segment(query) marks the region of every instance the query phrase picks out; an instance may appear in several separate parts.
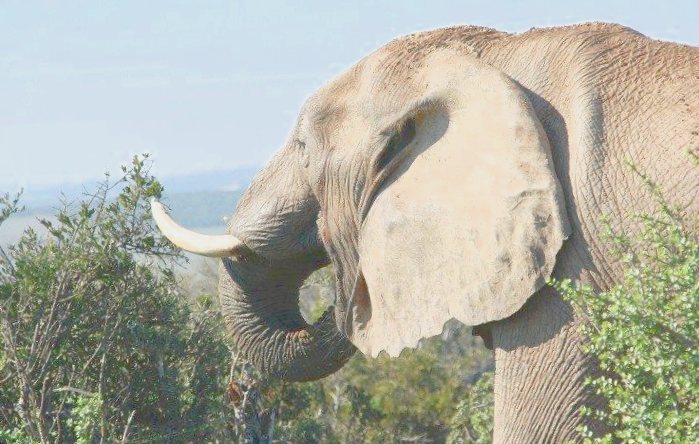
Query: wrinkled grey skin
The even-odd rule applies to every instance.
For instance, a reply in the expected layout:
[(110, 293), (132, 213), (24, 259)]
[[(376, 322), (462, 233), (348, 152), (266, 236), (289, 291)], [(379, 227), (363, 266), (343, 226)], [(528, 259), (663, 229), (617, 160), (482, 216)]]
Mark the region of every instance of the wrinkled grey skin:
[[(357, 240), (368, 196), (383, 180), (372, 163), (391, 137), (355, 119), (371, 85), (381, 85), (387, 102), (399, 102), (414, 93), (407, 80), (426, 55), (448, 48), (470, 54), (510, 76), (525, 91), (550, 142), (555, 169), (562, 188), (572, 233), (558, 254), (553, 277), (568, 277), (604, 290), (618, 281), (622, 271), (601, 239), (601, 216), (609, 214), (615, 227), (633, 232), (632, 211), (653, 211), (653, 200), (638, 178), (623, 163), (629, 158), (659, 183), (670, 199), (696, 214), (698, 203), (699, 177), (684, 152), (699, 145), (699, 52), (695, 48), (653, 41), (618, 25), (590, 24), (511, 35), (484, 28), (460, 27), (422, 33), (396, 40), (364, 60), (319, 91), (306, 103), (288, 143), (259, 175), (242, 198), (230, 223), (230, 231), (251, 250), (238, 258), (224, 259), (221, 270), (220, 293), (225, 319), (238, 347), (263, 371), (291, 380), (314, 380), (338, 370), (354, 352), (347, 323), (358, 266)], [(496, 360), (495, 442), (561, 442), (578, 439), (574, 429), (583, 422), (577, 409), (598, 402), (583, 386), (583, 380), (596, 371), (594, 362), (581, 351), (575, 312), (552, 289), (544, 287), (511, 317), (479, 326), (476, 330), (494, 351)], [(316, 326), (308, 326), (298, 314), (298, 288), (310, 272), (331, 262), (337, 273), (337, 298), (335, 306)], [(381, 56), (384, 63), (372, 63)]]
[[(260, 173), (241, 199), (231, 223), (231, 231), (237, 233), (251, 252), (235, 260), (225, 258), (221, 264), (219, 288), (223, 314), (238, 347), (261, 371), (291, 381), (303, 381), (319, 379), (339, 369), (354, 354), (355, 348), (337, 328), (332, 308), (325, 312), (314, 326), (308, 326), (301, 316), (298, 302), (300, 285), (313, 271), (328, 264), (329, 260), (318, 234), (317, 223), (319, 204), (311, 194), (305, 179), (300, 173), (299, 159), (287, 147)], [(280, 195), (282, 188), (288, 192)]]

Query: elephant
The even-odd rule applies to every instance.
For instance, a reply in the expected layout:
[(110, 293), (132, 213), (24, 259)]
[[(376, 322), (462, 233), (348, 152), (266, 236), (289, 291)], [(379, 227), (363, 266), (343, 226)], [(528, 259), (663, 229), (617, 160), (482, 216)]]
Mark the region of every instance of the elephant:
[[(584, 338), (578, 328), (585, 319), (546, 280), (568, 278), (601, 292), (622, 281), (623, 267), (603, 238), (603, 215), (615, 229), (633, 233), (639, 228), (633, 213), (654, 211), (654, 195), (627, 165), (629, 161), (653, 178), (671, 201), (694, 215), (699, 208), (699, 174), (685, 151), (699, 147), (699, 49), (689, 46), (654, 40), (618, 24), (589, 23), (510, 34), (483, 27), (461, 26), (421, 32), (396, 39), (367, 56), (314, 93), (304, 104), (286, 144), (257, 175), (238, 203), (225, 235), (200, 235), (177, 224), (158, 201), (152, 203), (153, 216), (162, 233), (176, 245), (191, 252), (221, 258), (219, 289), (221, 306), (227, 329), (243, 355), (267, 374), (295, 382), (322, 378), (341, 368), (357, 349), (373, 357), (384, 351), (394, 357), (423, 338), (441, 333), (444, 323), (453, 318), (473, 327), (495, 355), (494, 442), (579, 442), (576, 428), (584, 423), (600, 433), (602, 426), (580, 412), (580, 406), (604, 406), (583, 381), (600, 371), (593, 356), (584, 353)], [(298, 309), (299, 288), (310, 273), (330, 263), (335, 267), (337, 290), (335, 304), (312, 325), (305, 322)]]

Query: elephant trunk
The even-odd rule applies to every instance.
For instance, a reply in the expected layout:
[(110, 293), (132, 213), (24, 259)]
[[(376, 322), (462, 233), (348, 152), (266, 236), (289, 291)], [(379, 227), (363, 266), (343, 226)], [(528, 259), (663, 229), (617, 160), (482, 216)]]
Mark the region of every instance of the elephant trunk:
[(289, 381), (309, 381), (319, 379), (333, 373), (343, 366), (356, 350), (346, 337), (338, 331), (332, 306), (313, 325), (309, 325), (301, 315), (299, 307), (299, 290), (306, 277), (318, 267), (318, 263), (298, 264), (270, 263), (267, 259), (254, 255), (243, 260), (223, 259), (219, 288), (224, 319), (240, 352), (263, 373)]
[(297, 149), (292, 143), (266, 167), (261, 171), (241, 198), (229, 225), (229, 234), (213, 236), (195, 233), (177, 224), (157, 201), (151, 204), (154, 219), (165, 236), (183, 249), (199, 254), (223, 258), (220, 272), (219, 291), (223, 316), (238, 350), (263, 373), (290, 381), (307, 381), (319, 379), (336, 371), (343, 366), (356, 350), (344, 334), (339, 331), (331, 307), (311, 326), (301, 316), (299, 306), (299, 290), (305, 279), (328, 260), (317, 227), (319, 206), (310, 189), (304, 171), (299, 168), (299, 162), (292, 155)]

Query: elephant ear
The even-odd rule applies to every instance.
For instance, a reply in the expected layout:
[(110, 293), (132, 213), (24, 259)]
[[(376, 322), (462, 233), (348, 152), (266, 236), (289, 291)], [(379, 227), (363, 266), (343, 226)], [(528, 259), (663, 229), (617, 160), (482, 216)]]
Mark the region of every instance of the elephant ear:
[(462, 63), (441, 63), (438, 72), (426, 74), (427, 96), (405, 109), (404, 124), (397, 128), (410, 128), (412, 136), (403, 148), (405, 154), (374, 196), (362, 222), (359, 241), (359, 269), (351, 301), (347, 332), (354, 344), (366, 354), (376, 356), (383, 350), (396, 357), (403, 348), (415, 346), (420, 339), (441, 333), (445, 321), (455, 318), (470, 326), (505, 318), (515, 313), (552, 273), (556, 255), (570, 231), (561, 190), (556, 176), (546, 135), (523, 91), (509, 77), (475, 59)]

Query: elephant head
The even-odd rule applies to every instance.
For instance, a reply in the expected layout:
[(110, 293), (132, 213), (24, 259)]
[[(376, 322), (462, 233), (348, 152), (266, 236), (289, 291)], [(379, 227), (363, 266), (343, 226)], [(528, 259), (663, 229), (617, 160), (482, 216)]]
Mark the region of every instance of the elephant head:
[[(501, 71), (481, 61), (467, 46), (411, 46), (409, 41), (381, 48), (314, 94), (305, 104), (287, 144), (261, 172), (241, 198), (225, 236), (205, 236), (187, 231), (173, 222), (158, 203), (153, 203), (154, 216), (163, 233), (178, 246), (196, 253), (222, 257), (220, 295), (225, 320), (240, 350), (262, 370), (290, 380), (312, 380), (341, 368), (356, 348), (374, 357), (383, 350), (394, 356), (422, 338), (440, 333), (446, 320), (454, 318), (472, 326), (510, 317), (540, 288), (553, 269), (557, 253), (570, 232), (559, 182), (555, 173), (547, 137), (522, 87)], [(314, 325), (307, 325), (298, 312), (299, 287), (310, 272), (332, 261), (338, 278), (336, 304)]]

